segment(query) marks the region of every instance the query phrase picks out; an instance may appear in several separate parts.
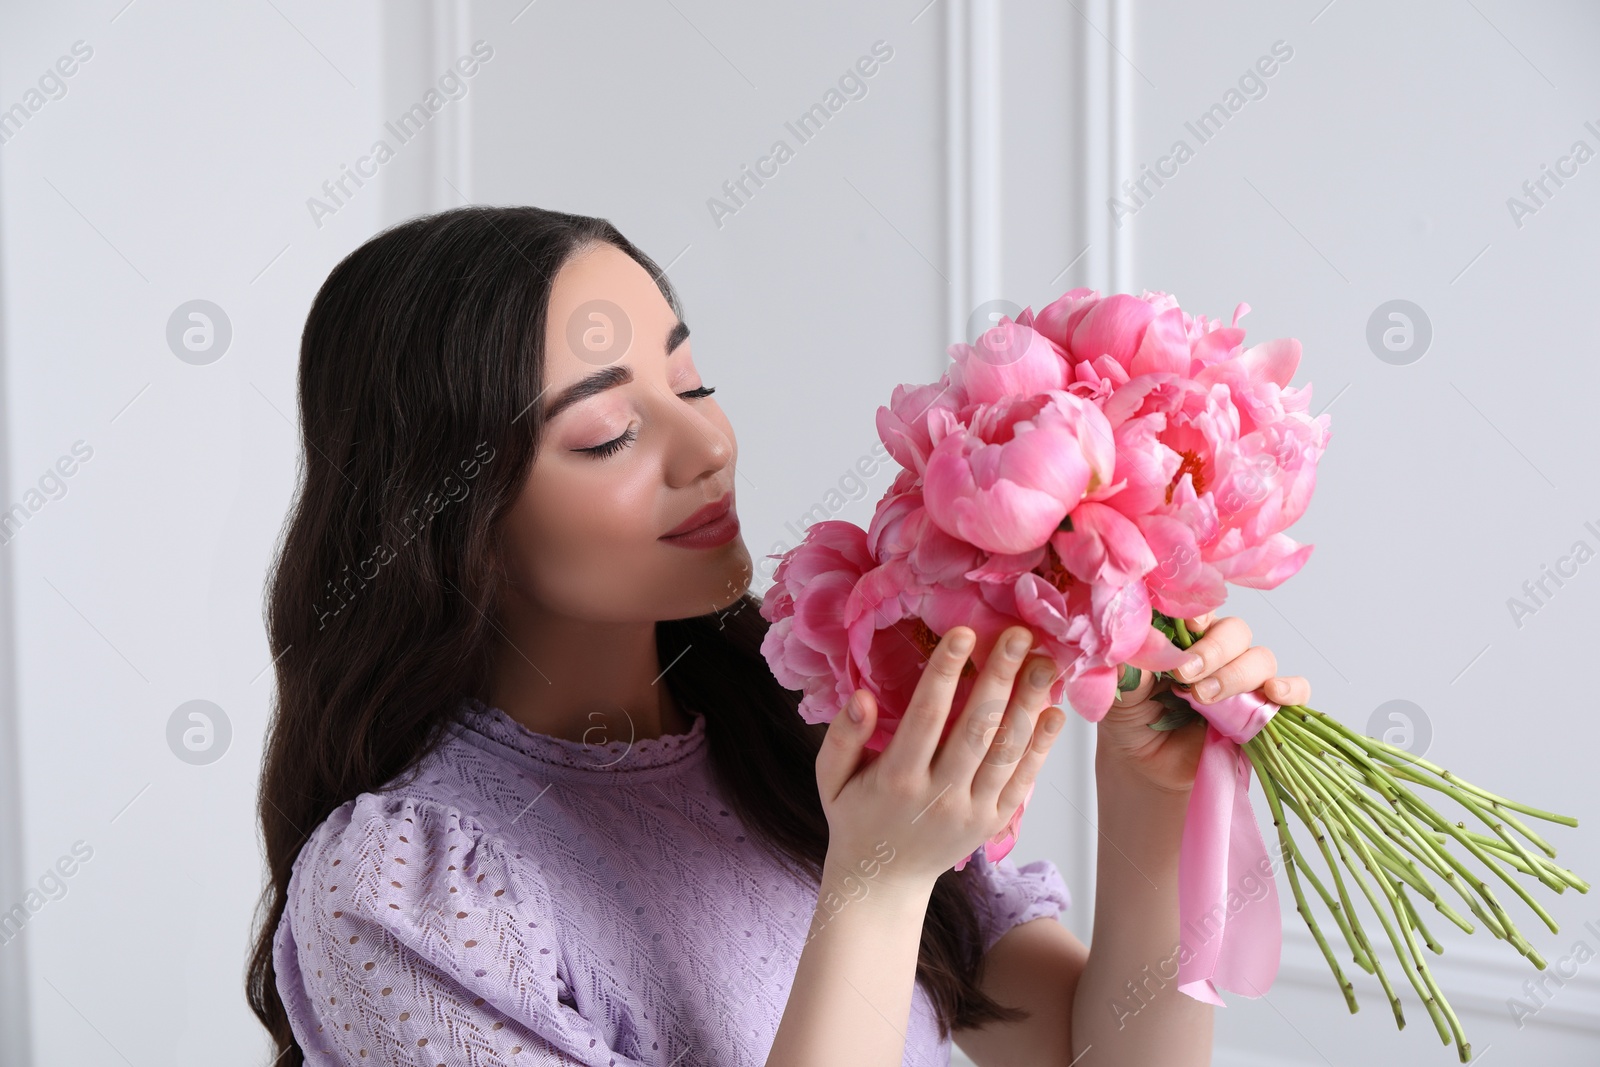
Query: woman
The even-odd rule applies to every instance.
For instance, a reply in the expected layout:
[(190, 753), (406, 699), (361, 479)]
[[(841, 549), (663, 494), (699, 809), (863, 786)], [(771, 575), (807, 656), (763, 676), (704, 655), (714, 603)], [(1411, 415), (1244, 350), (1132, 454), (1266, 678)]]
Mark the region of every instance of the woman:
[[(1029, 788), (1064, 714), (1020, 654), (958, 648), (966, 626), (943, 634), (895, 738), (877, 759), (864, 754), (877, 710), (864, 692), (829, 726), (806, 724), (759, 654), (765, 629), (734, 511), (736, 445), (731, 426), (696, 370), (674, 290), (652, 261), (603, 220), (528, 208), (460, 208), (382, 232), (335, 267), (315, 299), (303, 333), (298, 391), (305, 446), (301, 489), (270, 582), (268, 621), (279, 691), (262, 772), (260, 813), (270, 874), (248, 979), (249, 997), (283, 1064), (944, 1064), (953, 1040), (982, 1063), (1167, 1063), (1208, 1062), (1210, 1008), (1168, 989), (1135, 1012), (1107, 1010), (1146, 961), (1167, 958), (1176, 939), (1176, 849), (1201, 734), (1145, 729), (1161, 711), (1150, 675), (1098, 728), (1102, 848), (1093, 954), (1054, 918), (1069, 902), (1053, 863), (988, 863), (978, 846), (1001, 829)], [(1267, 683), (1276, 665), (1239, 619), (1205, 619), (1198, 672), (1229, 694)], [(987, 662), (966, 709), (951, 708), (955, 680), (970, 658)], [(970, 713), (985, 701), (1009, 708), (994, 736)], [(1303, 679), (1272, 679), (1271, 700), (1307, 700)], [(936, 746), (948, 715), (981, 742)]]

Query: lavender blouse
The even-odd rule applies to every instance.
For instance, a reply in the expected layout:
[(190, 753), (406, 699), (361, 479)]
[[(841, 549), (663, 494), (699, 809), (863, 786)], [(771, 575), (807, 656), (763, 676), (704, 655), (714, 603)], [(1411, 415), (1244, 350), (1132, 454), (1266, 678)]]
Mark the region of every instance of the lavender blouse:
[[(711, 769), (702, 714), (685, 734), (599, 746), (533, 733), (499, 710), (468, 697), (449, 727), (449, 735), (409, 785), (362, 794), (334, 811), (311, 835), (294, 864), (286, 911), (274, 937), (277, 985), (309, 1065), (505, 1066), (554, 1064), (614, 1067), (763, 1064), (775, 1036), (817, 900), (817, 891), (759, 850), (722, 798)], [(1068, 908), (1068, 891), (1051, 861), (988, 863), (980, 848), (970, 861), (990, 889), (981, 908), (986, 952), (1011, 926)], [(931, 1003), (919, 982), (914, 991), (903, 1064), (936, 1067), (950, 1063), (950, 1040), (940, 1040)]]

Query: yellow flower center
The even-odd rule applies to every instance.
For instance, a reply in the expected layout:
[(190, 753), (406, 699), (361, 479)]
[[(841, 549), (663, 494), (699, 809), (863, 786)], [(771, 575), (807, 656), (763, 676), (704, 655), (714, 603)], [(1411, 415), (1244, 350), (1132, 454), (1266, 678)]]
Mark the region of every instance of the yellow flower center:
[(1188, 472), (1192, 476), (1194, 492), (1198, 498), (1205, 490), (1205, 483), (1202, 459), (1193, 451), (1185, 451), (1180, 454), (1182, 458), (1180, 465), (1172, 480), (1166, 488), (1165, 499), (1167, 505), (1171, 503), (1174, 490), (1184, 473)]

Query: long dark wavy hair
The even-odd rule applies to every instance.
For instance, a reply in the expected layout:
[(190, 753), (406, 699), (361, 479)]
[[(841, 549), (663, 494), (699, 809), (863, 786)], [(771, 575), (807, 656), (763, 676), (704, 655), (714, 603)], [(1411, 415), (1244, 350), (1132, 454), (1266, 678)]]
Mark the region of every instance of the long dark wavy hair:
[[(669, 305), (682, 316), (677, 295), (657, 265), (604, 219), (535, 208), (473, 206), (415, 218), (376, 235), (335, 266), (312, 302), (301, 340), (298, 397), (303, 446), (298, 492), (269, 575), (265, 614), (277, 685), (259, 784), (258, 811), (270, 879), (260, 899), (246, 981), (248, 1001), (276, 1044), (277, 1067), (304, 1063), (277, 988), (272, 939), (286, 907), (292, 865), (311, 831), (342, 803), (405, 778), (444, 737), (442, 727), (464, 696), (486, 693), (503, 582), (498, 523), (524, 485), (540, 439), (546, 315), (553, 280), (567, 259), (601, 241), (616, 246), (650, 272)], [(754, 839), (779, 862), (819, 882), (829, 834), (814, 774), (824, 727), (805, 723), (797, 711), (801, 693), (780, 687), (759, 651), (767, 627), (757, 598), (748, 592), (720, 613), (656, 623), (658, 651), (674, 701), (703, 712), (713, 774)], [(930, 899), (915, 972), (936, 1007), (940, 1032), (1027, 1017), (978, 990), (981, 944), (969, 869), (940, 876)]]

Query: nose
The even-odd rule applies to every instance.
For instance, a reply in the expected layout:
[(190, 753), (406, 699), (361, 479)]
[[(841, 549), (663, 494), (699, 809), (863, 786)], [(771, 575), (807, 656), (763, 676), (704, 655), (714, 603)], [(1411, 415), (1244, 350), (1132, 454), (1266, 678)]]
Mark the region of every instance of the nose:
[(663, 391), (663, 404), (667, 412), (669, 432), (666, 462), (668, 483), (673, 487), (688, 486), (709, 475), (714, 476), (727, 467), (734, 457), (734, 442), (719, 421), (706, 417), (694, 402), (684, 400)]

